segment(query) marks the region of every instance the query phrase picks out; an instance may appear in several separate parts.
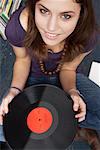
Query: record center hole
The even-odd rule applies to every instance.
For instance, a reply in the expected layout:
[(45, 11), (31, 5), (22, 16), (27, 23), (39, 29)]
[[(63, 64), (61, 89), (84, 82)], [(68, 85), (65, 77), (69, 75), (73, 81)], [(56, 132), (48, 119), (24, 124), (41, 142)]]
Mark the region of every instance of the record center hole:
[(40, 134), (45, 133), (43, 132), (49, 131), (47, 130), (51, 127), (53, 120), (52, 114), (47, 108), (43, 107), (38, 107), (34, 109), (28, 114), (27, 121), (27, 125), (30, 130), (35, 133)]

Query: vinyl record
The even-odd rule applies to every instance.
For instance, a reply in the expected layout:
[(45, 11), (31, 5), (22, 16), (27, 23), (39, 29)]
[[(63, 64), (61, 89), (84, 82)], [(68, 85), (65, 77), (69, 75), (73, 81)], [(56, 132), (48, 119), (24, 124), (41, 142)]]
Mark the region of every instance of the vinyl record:
[(72, 107), (73, 106), (73, 102), (72, 100), (64, 91), (57, 87), (52, 85), (44, 84), (39, 84), (41, 85), (37, 85), (26, 88), (24, 91), (16, 96), (9, 105), (9, 113), (5, 115), (4, 120), (3, 127), (5, 138), (8, 144), (12, 149), (17, 150), (19, 149), (24, 150), (32, 149), (37, 150), (39, 149), (44, 150), (56, 150), (61, 149), (63, 150), (67, 148), (72, 142), (76, 134), (77, 128), (77, 121), (75, 118), (75, 114)]

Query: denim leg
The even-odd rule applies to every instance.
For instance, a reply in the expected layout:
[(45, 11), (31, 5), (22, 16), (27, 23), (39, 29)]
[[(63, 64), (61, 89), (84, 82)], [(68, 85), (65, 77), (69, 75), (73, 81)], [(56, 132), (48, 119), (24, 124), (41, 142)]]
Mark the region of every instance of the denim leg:
[(0, 125), (0, 141), (3, 141), (4, 143), (5, 139), (3, 133), (3, 127), (4, 126)]
[(89, 79), (89, 78), (81, 74), (77, 73), (77, 78), (76, 82), (77, 88), (84, 97), (84, 100), (86, 104), (87, 108), (87, 113), (86, 118), (83, 122), (79, 123), (79, 126), (83, 127), (90, 128), (97, 130), (100, 130), (100, 87), (90, 80)]
[(53, 76), (49, 77), (45, 77), (37, 78), (33, 77), (29, 78), (27, 85), (28, 86), (40, 84), (49, 84), (54, 85), (60, 87), (61, 87), (59, 79), (57, 76)]

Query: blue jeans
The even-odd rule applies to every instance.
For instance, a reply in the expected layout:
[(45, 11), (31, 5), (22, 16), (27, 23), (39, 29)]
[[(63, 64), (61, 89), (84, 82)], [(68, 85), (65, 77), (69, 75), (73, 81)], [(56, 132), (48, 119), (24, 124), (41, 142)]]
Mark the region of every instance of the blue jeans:
[[(87, 106), (87, 112), (86, 119), (80, 123), (79, 124), (80, 127), (86, 128), (90, 128), (100, 132), (100, 87), (95, 84), (95, 83), (88, 79), (89, 78), (81, 74), (77, 73), (77, 78), (76, 82), (77, 88), (84, 97), (84, 99), (83, 99), (85, 102)], [(61, 88), (61, 85), (59, 81), (59, 78), (54, 76), (55, 77), (42, 77), (38, 79), (36, 78), (29, 78), (28, 82), (28, 86), (39, 84), (51, 84), (57, 86)], [(4, 141), (4, 139), (2, 130), (2, 126), (0, 126), (0, 141)]]
[(79, 126), (85, 128), (85, 127), (88, 128), (94, 129), (98, 131), (100, 131), (100, 87), (95, 84), (95, 83), (90, 80), (85, 76), (81, 74), (77, 74), (77, 81), (76, 79), (77, 83), (76, 81), (77, 88), (84, 97), (84, 100), (86, 104), (87, 108), (87, 113), (86, 118), (83, 122), (79, 123)]

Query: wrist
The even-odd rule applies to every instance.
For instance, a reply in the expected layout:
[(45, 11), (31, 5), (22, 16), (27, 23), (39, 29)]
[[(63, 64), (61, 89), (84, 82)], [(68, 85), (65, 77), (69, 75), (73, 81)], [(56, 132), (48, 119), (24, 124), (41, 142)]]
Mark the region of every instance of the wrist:
[(20, 93), (21, 92), (23, 91), (17, 87), (13, 86), (11, 87), (10, 88), (10, 92), (14, 93), (16, 95)]
[(71, 88), (68, 92), (69, 94), (73, 93), (77, 93), (80, 94), (79, 90), (78, 90), (75, 88)]
[(85, 97), (80, 93), (80, 91), (75, 88), (73, 88), (68, 91), (69, 95), (74, 94), (72, 93), (76, 93), (83, 98)]

